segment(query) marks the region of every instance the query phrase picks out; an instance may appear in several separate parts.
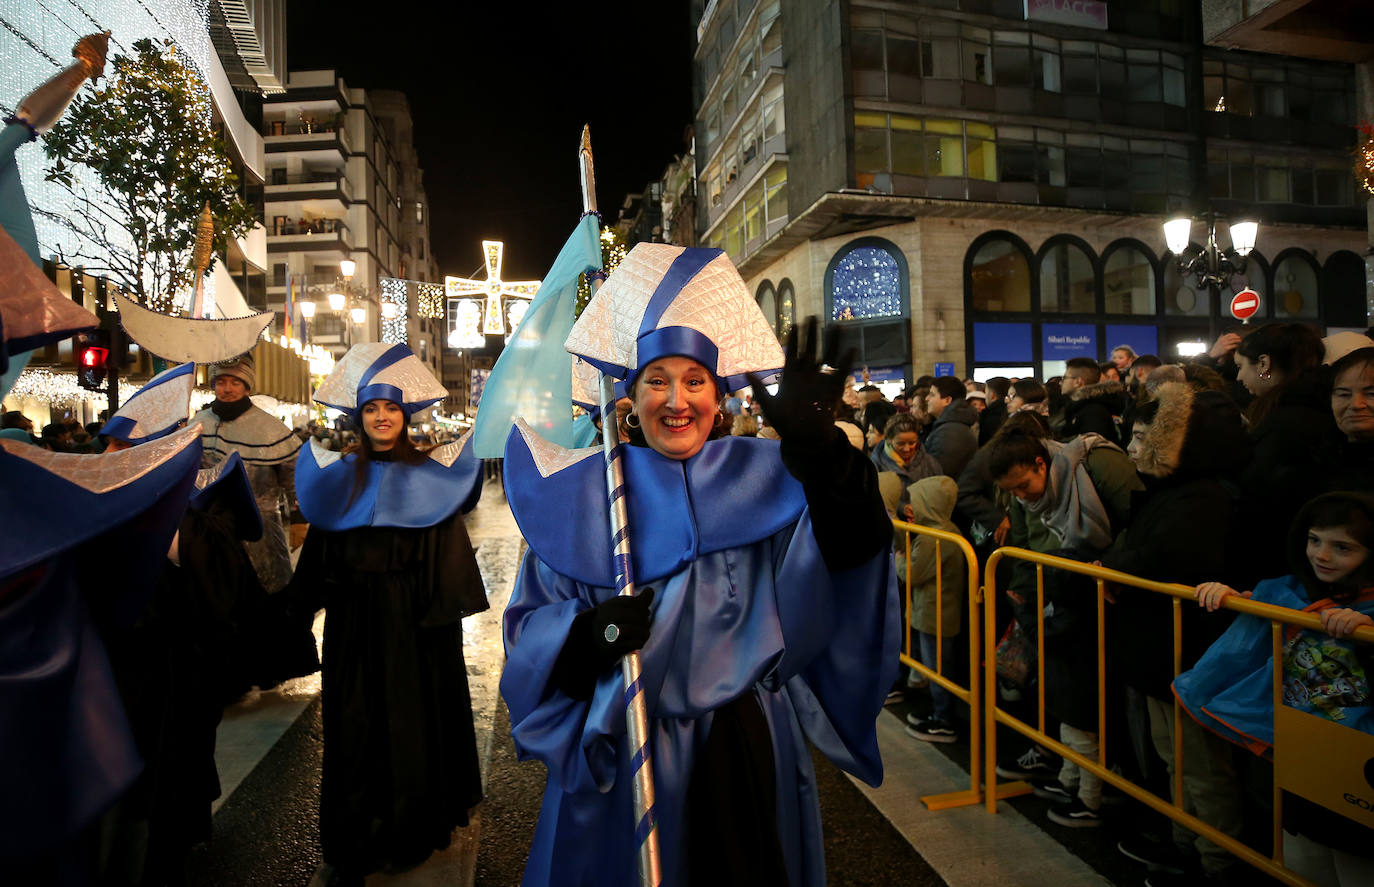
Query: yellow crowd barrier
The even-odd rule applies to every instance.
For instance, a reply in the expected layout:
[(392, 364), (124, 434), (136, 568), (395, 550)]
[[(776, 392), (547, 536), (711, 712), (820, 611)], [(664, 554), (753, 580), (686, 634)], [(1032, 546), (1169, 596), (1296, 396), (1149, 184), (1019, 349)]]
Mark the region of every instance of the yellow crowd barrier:
[[(1180, 673), (1182, 661), (1182, 605), (1196, 600), (1193, 587), (1156, 582), (1097, 566), (1008, 546), (994, 552), (986, 563), (983, 626), (988, 658), (982, 677), (984, 684), (983, 729), (986, 745), (983, 755), (987, 784), (995, 784), (996, 724), (1002, 723), (1219, 846), (1255, 868), (1288, 885), (1311, 887), (1311, 883), (1283, 865), (1282, 792), (1287, 789), (1338, 811), (1349, 805), (1366, 814), (1359, 821), (1374, 826), (1370, 803), (1351, 793), (1351, 787), (1368, 785), (1362, 768), (1374, 755), (1374, 737), (1283, 705), (1282, 669), (1284, 633), (1288, 627), (1322, 630), (1318, 615), (1255, 602), (1239, 596), (1226, 596), (1221, 606), (1271, 621), (1274, 662), (1273, 693), (1274, 719), (1273, 854), (1268, 857), (1183, 810), (1182, 717), (1176, 698), (1174, 704), (1174, 752), (1173, 801), (1166, 800), (1105, 767), (1107, 759), (1105, 618), (1109, 583), (1171, 596), (1173, 613), (1173, 661), (1175, 677)], [(1089, 759), (1046, 734), (1044, 659), (1044, 571), (1047, 566), (1093, 578), (1096, 582), (1098, 759)], [(1003, 559), (1028, 561), (1036, 567), (1038, 725), (1032, 726), (998, 708), (996, 692), (996, 569)], [(1293, 747), (1301, 742), (1312, 746), (1314, 738), (1325, 744), (1319, 757)], [(1374, 644), (1374, 628), (1362, 627), (1351, 636), (1354, 640)], [(989, 813), (997, 813), (996, 797), (990, 794), (983, 799)]]
[[(936, 683), (967, 704), (970, 710), (970, 787), (966, 790), (922, 796), (921, 800), (931, 810), (975, 805), (984, 802), (981, 759), (983, 751), (982, 730), (983, 686), (979, 678), (981, 663), (979, 636), (981, 597), (977, 556), (969, 542), (959, 534), (894, 519), (894, 528), (903, 533), (905, 560), (905, 612), (904, 642), (900, 657), (902, 663), (913, 668), (928, 680)], [(943, 629), (944, 583), (942, 549), (943, 545), (953, 545), (961, 552), (965, 561), (967, 585), (967, 619), (969, 686), (965, 687), (943, 672), (945, 638)], [(936, 646), (935, 669), (922, 662), (912, 651), (912, 535), (925, 537), (934, 541), (936, 600)], [(995, 796), (1003, 799), (1032, 791), (1027, 784), (1020, 782), (999, 785), (992, 778), (987, 784), (996, 786)]]

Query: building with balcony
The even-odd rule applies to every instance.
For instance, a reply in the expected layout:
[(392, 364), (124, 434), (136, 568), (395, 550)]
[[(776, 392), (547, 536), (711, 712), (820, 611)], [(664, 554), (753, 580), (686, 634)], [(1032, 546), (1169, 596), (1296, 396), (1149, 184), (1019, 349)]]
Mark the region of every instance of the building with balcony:
[(1260, 291), (1263, 320), (1298, 319), (1326, 329), (1364, 327), (1365, 201), (1356, 191), (1350, 160), (1359, 90), (1353, 65), (1223, 49), (1203, 43), (1198, 0), (1088, 0), (1070, 5), (1021, 0), (948, 0), (896, 3), (873, 0), (713, 0), (702, 7), (695, 55), (698, 227), (701, 242), (729, 252), (780, 334), (806, 314), (840, 324), (875, 378), (910, 379), (950, 362), (960, 375), (1055, 375), (1069, 356), (1106, 357), (1117, 343), (1167, 357), (1228, 327), (1229, 292), (1212, 293), (1181, 280), (1163, 243), (1161, 223), (1173, 214), (1208, 212), (1260, 221), (1259, 245), (1231, 286)]
[[(315, 317), (304, 323), (310, 341), (340, 354), (352, 344), (381, 339), (381, 279), (388, 278), (434, 281), (438, 276), (429, 247), (428, 204), (413, 141), (413, 124), (406, 99), (400, 92), (351, 88), (333, 70), (291, 71), (284, 92), (263, 97), (262, 126), (265, 154), (264, 220), (271, 273), (267, 294), (269, 307), (282, 312), (290, 283), (297, 304), (308, 297), (317, 304)], [(417, 353), (439, 373), (439, 320), (417, 315), (414, 302), (408, 306), (407, 341)], [(344, 310), (331, 311), (326, 296), (333, 291), (346, 295)], [(352, 279), (341, 280), (340, 263), (346, 260), (356, 264)], [(357, 324), (350, 315), (353, 307), (363, 308), (365, 320)]]

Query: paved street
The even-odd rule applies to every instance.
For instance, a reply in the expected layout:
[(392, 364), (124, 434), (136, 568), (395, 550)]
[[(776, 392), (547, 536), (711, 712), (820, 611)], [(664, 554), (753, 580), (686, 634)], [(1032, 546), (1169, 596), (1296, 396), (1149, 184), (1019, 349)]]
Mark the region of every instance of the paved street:
[[(816, 760), (826, 837), (826, 853), (830, 885), (904, 884), (919, 887), (1001, 885), (1064, 887), (1112, 884), (1010, 805), (994, 818), (978, 807), (932, 813), (919, 802), (919, 795), (963, 788), (966, 777), (950, 757), (904, 734), (901, 710), (885, 712), (878, 725), (888, 777), (879, 789), (862, 788), (823, 759)], [(227, 712), (220, 729), (217, 755), (224, 791), (215, 811), (213, 843), (193, 853), (189, 883), (211, 887), (238, 885), (319, 885), (325, 878), (316, 841), (321, 738), (318, 674), (242, 700)], [(496, 887), (519, 884), (545, 779), (542, 765), (516, 762), (505, 709), (497, 693), (502, 660), (499, 623), (524, 548), (499, 486), (491, 482), (467, 522), (493, 607), (464, 622), (465, 650), (487, 795), (470, 826), (456, 833), (452, 847), (410, 872), (369, 877), (367, 885), (478, 885)], [(1016, 804), (1033, 816), (1037, 802)]]

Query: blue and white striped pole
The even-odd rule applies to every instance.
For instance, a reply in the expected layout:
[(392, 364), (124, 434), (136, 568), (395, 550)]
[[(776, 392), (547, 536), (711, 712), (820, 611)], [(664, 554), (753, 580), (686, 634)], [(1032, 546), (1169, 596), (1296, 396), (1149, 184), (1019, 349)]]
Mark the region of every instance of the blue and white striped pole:
[[(648, 722), (638, 652), (630, 652), (622, 658), (627, 733), (631, 749), (635, 833), (638, 846), (638, 870), (642, 887), (660, 887), (661, 872)], [(603, 453), (606, 465), (606, 478), (617, 595), (634, 595), (636, 591), (633, 575), (622, 449), (619, 440), (614, 379), (601, 373), (600, 384)], [(593, 159), (588, 126), (584, 126), (579, 153), (584, 212), (596, 212), (596, 203)], [(600, 287), (600, 278), (591, 280), (593, 296)]]

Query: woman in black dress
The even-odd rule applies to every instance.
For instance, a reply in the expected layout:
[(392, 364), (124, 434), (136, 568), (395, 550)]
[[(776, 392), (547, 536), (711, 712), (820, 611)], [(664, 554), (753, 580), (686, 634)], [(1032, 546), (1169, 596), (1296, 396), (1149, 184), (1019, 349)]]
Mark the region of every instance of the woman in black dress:
[(427, 451), (416, 450), (406, 431), (411, 415), (445, 396), (445, 390), (404, 345), (370, 343), (354, 347), (315, 394), (315, 401), (349, 412), (360, 432), (359, 443), (341, 454), (312, 446), (302, 450), (296, 471), (300, 507), (311, 524), (291, 586), (299, 611), (327, 610), (322, 668), (324, 745), (320, 821), (324, 860), (334, 869), (330, 884), (359, 884), (370, 871), (412, 868), (449, 843), (453, 829), (467, 824), (469, 810), (481, 800), (481, 783), (462, 647), (461, 618), (487, 608), (486, 594), (461, 514), (475, 503), (481, 480), (480, 464), (466, 448), (466, 439)]

